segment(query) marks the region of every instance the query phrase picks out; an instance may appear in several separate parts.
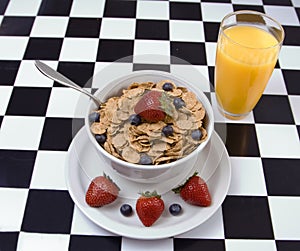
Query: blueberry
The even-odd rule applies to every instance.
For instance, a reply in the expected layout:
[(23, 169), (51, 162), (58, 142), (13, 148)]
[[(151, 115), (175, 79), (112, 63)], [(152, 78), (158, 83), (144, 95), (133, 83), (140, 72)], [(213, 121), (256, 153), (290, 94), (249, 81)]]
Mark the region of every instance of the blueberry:
[(92, 112), (94, 113), (89, 114), (89, 119), (90, 123), (99, 122), (100, 118), (100, 113), (96, 112)]
[(176, 203), (175, 203), (171, 205), (170, 204), (169, 211), (173, 216), (176, 216), (180, 214), (182, 210), (181, 205), (180, 205)]
[(96, 133), (95, 138), (99, 144), (101, 144), (105, 143), (105, 142), (107, 138), (106, 134), (97, 134)]
[(142, 154), (144, 155), (141, 155), (139, 163), (140, 164), (144, 165), (148, 165), (152, 164), (152, 160), (151, 157), (146, 154)]
[(192, 130), (191, 136), (194, 140), (198, 141), (201, 140), (202, 136), (202, 132), (198, 129), (197, 129), (193, 131)]
[(183, 107), (184, 106), (186, 106), (185, 101), (180, 98), (176, 97), (175, 99), (174, 97), (173, 103), (176, 109), (179, 109)]
[(120, 208), (120, 210), (121, 214), (125, 216), (129, 216), (131, 215), (133, 210), (132, 211), (132, 207), (128, 204), (123, 204)]
[(173, 90), (173, 86), (172, 83), (168, 82), (164, 83), (164, 85), (162, 87), (164, 91), (172, 91)]
[(171, 136), (172, 135), (174, 131), (172, 126), (170, 125), (166, 125), (168, 126), (163, 127), (162, 132), (166, 137)]
[(129, 120), (131, 124), (131, 125), (135, 125), (136, 126), (140, 124), (141, 123), (141, 119), (140, 115), (136, 114), (132, 114), (129, 118)]

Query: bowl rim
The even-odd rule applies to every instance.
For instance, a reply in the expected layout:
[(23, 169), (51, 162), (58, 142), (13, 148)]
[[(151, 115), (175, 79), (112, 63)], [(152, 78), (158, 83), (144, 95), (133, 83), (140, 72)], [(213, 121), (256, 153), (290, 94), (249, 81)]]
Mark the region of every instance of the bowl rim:
[[(120, 159), (107, 152), (96, 140), (93, 134), (90, 129), (90, 123), (88, 118), (93, 106), (95, 106), (94, 102), (90, 100), (85, 116), (85, 125), (89, 139), (98, 150), (112, 161), (116, 162), (118, 164), (129, 167), (136, 170), (161, 170), (169, 168), (175, 165), (178, 165), (194, 157), (207, 145), (211, 138), (211, 136), (214, 130), (214, 116), (212, 107), (209, 100), (201, 89), (199, 88), (195, 94), (203, 105), (206, 111), (206, 115), (209, 119), (209, 129), (205, 128), (207, 131), (207, 140), (203, 141), (196, 149), (187, 155), (181, 158), (176, 160), (169, 163), (154, 165), (145, 165), (127, 162), (127, 161)], [(189, 82), (189, 81), (175, 74), (163, 71), (155, 70), (138, 70), (125, 75), (118, 78), (113, 79), (97, 89), (94, 95), (98, 96), (99, 93), (109, 86), (111, 86), (111, 88), (108, 92), (112, 91), (114, 87), (113, 83), (120, 83), (135, 77), (140, 77), (144, 75), (152, 75), (159, 77), (161, 76), (167, 79), (174, 80), (179, 83), (185, 83), (182, 85), (190, 89), (196, 89)], [(197, 95), (199, 94), (201, 98)], [(104, 98), (107, 99), (107, 97)]]

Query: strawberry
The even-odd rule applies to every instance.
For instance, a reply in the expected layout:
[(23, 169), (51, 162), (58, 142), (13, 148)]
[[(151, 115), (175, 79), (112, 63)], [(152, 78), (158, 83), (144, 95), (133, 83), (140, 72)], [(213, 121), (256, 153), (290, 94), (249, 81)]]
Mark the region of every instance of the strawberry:
[(111, 203), (117, 199), (120, 188), (110, 179), (110, 177), (103, 174), (103, 176), (99, 176), (93, 179), (90, 184), (86, 193), (86, 197), (85, 197), (87, 204), (91, 206), (92, 207), (100, 207)]
[(197, 176), (197, 172), (195, 172), (184, 184), (174, 189), (172, 189), (173, 192), (178, 193), (179, 193), (182, 199), (188, 203), (194, 205), (199, 206), (206, 207), (211, 205), (211, 197), (209, 192), (208, 187), (204, 180), (201, 177)]
[(155, 223), (159, 218), (163, 212), (164, 210), (164, 203), (160, 195), (158, 195), (156, 191), (151, 192), (147, 191), (147, 192), (141, 194), (136, 203), (136, 211), (139, 218), (143, 224), (144, 226), (149, 227)]
[(140, 115), (144, 120), (151, 123), (154, 122), (163, 121), (165, 118), (167, 114), (171, 115), (173, 110), (172, 103), (171, 99), (163, 92), (157, 91), (153, 91), (153, 90), (145, 93), (142, 97), (138, 102), (134, 108), (135, 113)]

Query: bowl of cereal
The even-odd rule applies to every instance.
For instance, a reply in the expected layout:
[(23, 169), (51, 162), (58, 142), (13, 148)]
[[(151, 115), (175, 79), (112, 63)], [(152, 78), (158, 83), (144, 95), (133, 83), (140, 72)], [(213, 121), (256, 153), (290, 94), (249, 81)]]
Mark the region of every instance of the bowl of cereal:
[(85, 125), (89, 139), (100, 156), (109, 166), (121, 176), (136, 182), (149, 183), (156, 183), (168, 180), (191, 170), (196, 162), (199, 154), (205, 147), (209, 141), (214, 129), (214, 123), (213, 112), (209, 101), (206, 96), (199, 88), (176, 76), (167, 72), (145, 70), (132, 73), (106, 84), (97, 90), (95, 95), (106, 104), (99, 108), (91, 100), (85, 119)]

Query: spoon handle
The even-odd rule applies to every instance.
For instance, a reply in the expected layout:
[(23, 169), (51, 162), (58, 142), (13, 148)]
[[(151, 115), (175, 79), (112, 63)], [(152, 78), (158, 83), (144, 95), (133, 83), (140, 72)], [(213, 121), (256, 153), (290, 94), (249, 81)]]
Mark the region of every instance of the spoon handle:
[(98, 107), (100, 107), (102, 106), (102, 102), (96, 97), (89, 92), (84, 89), (66, 77), (60, 73), (56, 71), (50, 67), (46, 64), (38, 60), (35, 60), (35, 65), (40, 72), (49, 78), (63, 85), (74, 89), (83, 93), (87, 95), (95, 102)]

